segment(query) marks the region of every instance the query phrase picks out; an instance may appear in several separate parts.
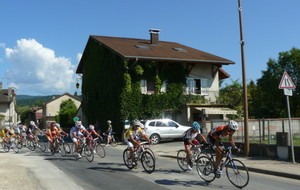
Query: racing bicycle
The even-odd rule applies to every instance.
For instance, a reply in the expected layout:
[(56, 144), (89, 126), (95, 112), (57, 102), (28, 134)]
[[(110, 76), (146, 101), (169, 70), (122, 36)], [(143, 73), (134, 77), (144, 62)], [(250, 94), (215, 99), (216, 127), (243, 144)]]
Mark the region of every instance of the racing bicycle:
[(134, 156), (134, 161), (132, 161), (130, 154), (130, 150), (128, 147), (124, 150), (123, 155), (123, 160), (125, 164), (128, 168), (129, 170), (133, 169), (133, 168), (138, 165), (134, 165), (134, 163), (138, 164), (136, 163), (139, 161), (141, 162), (144, 169), (147, 173), (152, 173), (155, 169), (155, 159), (153, 151), (149, 148), (146, 148), (145, 145), (149, 142), (142, 142), (139, 147), (135, 147)]
[[(233, 158), (232, 157), (232, 149), (236, 147), (232, 146), (231, 147), (227, 147), (225, 150), (225, 155), (222, 160), (221, 162), (220, 169), (222, 171), (224, 167), (226, 170), (226, 174), (229, 181), (235, 186), (239, 188), (243, 188), (246, 187), (249, 181), (249, 173), (247, 168), (240, 160)], [(216, 174), (215, 164), (215, 160), (213, 156), (210, 157), (206, 155), (199, 157), (196, 164), (198, 175), (205, 181), (209, 183), (215, 180), (215, 178), (220, 178), (220, 174)]]

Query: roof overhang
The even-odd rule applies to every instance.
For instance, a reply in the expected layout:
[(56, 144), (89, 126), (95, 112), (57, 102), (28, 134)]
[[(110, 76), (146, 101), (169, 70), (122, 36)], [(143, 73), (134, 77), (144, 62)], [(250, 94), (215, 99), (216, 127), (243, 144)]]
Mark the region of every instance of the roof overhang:
[(203, 112), (203, 114), (209, 115), (209, 114), (213, 115), (234, 114), (234, 115), (237, 114), (237, 111), (229, 108), (221, 107), (195, 107), (195, 109)]

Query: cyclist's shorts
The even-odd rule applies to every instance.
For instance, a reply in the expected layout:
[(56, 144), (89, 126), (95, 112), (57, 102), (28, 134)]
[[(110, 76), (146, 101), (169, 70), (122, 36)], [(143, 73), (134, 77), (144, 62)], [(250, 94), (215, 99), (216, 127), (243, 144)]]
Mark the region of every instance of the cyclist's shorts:
[(129, 148), (133, 148), (134, 146), (132, 142), (129, 141), (131, 140), (125, 139), (125, 142)]
[(71, 138), (73, 142), (77, 142), (79, 140), (77, 138), (73, 137)]
[[(185, 147), (190, 146), (189, 141), (189, 139), (184, 139), (184, 145)], [(198, 140), (197, 139), (193, 139), (195, 140), (192, 140), (192, 143), (197, 145), (200, 144)]]

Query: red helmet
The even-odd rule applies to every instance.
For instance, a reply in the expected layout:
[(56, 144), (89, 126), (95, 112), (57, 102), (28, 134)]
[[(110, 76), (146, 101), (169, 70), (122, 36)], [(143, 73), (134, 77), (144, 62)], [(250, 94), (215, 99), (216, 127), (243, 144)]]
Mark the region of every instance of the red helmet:
[(51, 127), (55, 127), (56, 125), (56, 123), (55, 122), (51, 122), (50, 125)]

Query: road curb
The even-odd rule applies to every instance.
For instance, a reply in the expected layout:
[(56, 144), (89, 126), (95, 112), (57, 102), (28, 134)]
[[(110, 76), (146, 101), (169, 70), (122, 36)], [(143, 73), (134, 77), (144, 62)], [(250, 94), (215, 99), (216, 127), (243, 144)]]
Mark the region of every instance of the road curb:
[[(273, 171), (269, 170), (261, 169), (250, 167), (247, 166), (248, 170), (249, 171), (257, 173), (262, 173), (262, 174), (278, 176), (283, 177), (294, 179), (300, 180), (300, 175), (292, 174), (281, 172)], [(163, 157), (168, 158), (177, 159), (177, 156), (169, 155), (165, 154), (163, 155), (159, 155), (159, 157)]]

